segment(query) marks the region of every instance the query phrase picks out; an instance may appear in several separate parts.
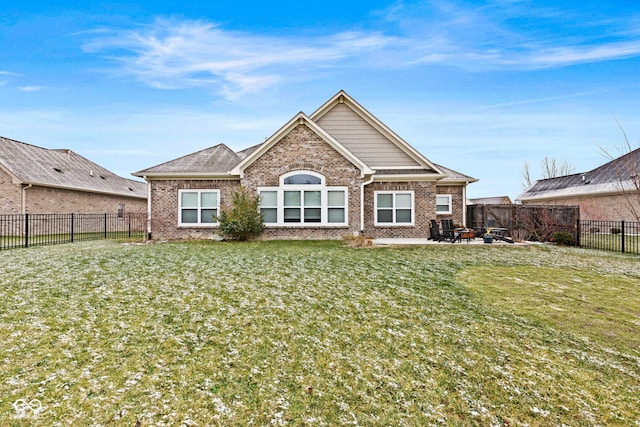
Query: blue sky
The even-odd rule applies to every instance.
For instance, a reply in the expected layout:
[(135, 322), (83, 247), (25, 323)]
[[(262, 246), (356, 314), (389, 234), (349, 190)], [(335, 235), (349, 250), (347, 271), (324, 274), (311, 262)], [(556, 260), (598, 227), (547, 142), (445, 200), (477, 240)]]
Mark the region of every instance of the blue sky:
[(468, 188), (469, 198), (506, 195), (514, 198), (521, 193), (523, 162), (529, 162), (533, 179), (540, 176), (539, 164), (545, 156), (573, 164), (577, 172), (589, 170), (607, 161), (601, 149), (617, 155), (624, 141), (621, 125), (634, 148), (640, 144), (640, 8), (628, 1), (535, 1), (503, 0), (262, 2), (138, 0), (134, 2), (94, 1), (23, 1), (0, 5), (0, 132), (2, 136), (49, 148), (69, 148), (121, 175), (130, 177), (130, 173), (222, 142), (239, 150), (263, 141), (299, 111), (309, 114), (342, 88), (430, 160), (481, 180)]

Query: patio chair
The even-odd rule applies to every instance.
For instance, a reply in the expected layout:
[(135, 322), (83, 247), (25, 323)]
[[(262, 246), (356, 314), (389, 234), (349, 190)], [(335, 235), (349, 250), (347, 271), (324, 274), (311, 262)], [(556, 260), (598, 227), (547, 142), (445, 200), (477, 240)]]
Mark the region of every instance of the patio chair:
[(432, 240), (440, 242), (440, 241), (444, 240), (444, 235), (440, 232), (440, 228), (436, 220), (430, 220), (431, 225), (430, 226), (430, 235), (429, 239)]
[(456, 238), (454, 231), (454, 229), (453, 220), (449, 219), (444, 219), (441, 221), (442, 227), (442, 232), (444, 240), (450, 240), (454, 243)]

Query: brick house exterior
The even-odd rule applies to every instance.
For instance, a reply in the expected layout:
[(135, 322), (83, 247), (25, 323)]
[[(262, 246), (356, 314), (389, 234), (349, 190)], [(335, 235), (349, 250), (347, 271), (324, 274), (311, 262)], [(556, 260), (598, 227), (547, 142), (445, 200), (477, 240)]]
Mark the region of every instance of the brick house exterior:
[(70, 150), (53, 150), (35, 146), (6, 138), (0, 137), (0, 214), (20, 214), (103, 213), (146, 212), (147, 204), (147, 189), (145, 183), (120, 177)]
[(212, 216), (229, 207), (233, 193), (240, 185), (261, 196), (261, 205), (266, 227), (259, 239), (338, 239), (345, 235), (362, 233), (371, 237), (428, 237), (430, 220), (448, 218), (461, 225), (465, 222), (466, 186), (475, 179), (430, 162), (344, 92), (340, 91), (310, 116), (300, 112), (263, 143), (237, 153), (222, 144), (134, 173), (148, 182), (150, 198), (149, 202), (150, 230), (153, 239), (207, 239), (215, 236), (216, 226)]
[(567, 205), (580, 207), (580, 217), (584, 220), (600, 220), (640, 222), (640, 149), (636, 149), (587, 172), (540, 180), (536, 182), (516, 199), (523, 204)]

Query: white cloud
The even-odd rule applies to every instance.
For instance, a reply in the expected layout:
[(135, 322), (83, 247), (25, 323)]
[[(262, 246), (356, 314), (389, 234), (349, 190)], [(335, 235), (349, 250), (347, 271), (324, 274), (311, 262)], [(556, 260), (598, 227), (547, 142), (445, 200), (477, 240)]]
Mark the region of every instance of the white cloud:
[(22, 87), (18, 87), (18, 90), (25, 92), (37, 92), (45, 89), (44, 87), (40, 86), (20, 86)]
[(176, 22), (172, 20), (158, 19), (149, 27), (108, 37), (100, 37), (85, 45), (86, 51), (106, 53), (121, 62), (126, 72), (135, 76), (150, 86), (166, 89), (193, 87), (209, 87), (230, 97), (235, 95), (255, 92), (289, 79), (293, 76), (334, 65), (345, 58), (357, 57), (382, 48), (390, 44), (393, 38), (378, 33), (346, 32), (322, 37), (308, 38), (266, 36), (222, 30), (218, 25), (199, 21)]
[[(628, 30), (634, 18), (590, 22), (578, 11), (564, 11), (536, 8), (527, 2), (511, 1), (495, 1), (483, 6), (462, 6), (451, 0), (407, 3), (398, 2), (382, 13), (383, 23), (368, 23), (367, 27), (381, 30), (355, 30), (323, 35), (295, 34), (288, 35), (260, 34), (227, 30), (220, 25), (204, 21), (181, 21), (173, 19), (157, 19), (150, 25), (126, 31), (108, 33), (103, 30), (85, 34), (92, 39), (84, 45), (85, 51), (103, 55), (122, 64), (118, 70), (136, 78), (148, 85), (159, 89), (206, 88), (231, 99), (295, 81), (311, 81), (320, 73), (345, 67), (382, 69), (440, 64), (470, 71), (557, 68), (575, 64), (623, 59), (640, 56), (640, 40), (637, 33)], [(574, 33), (564, 27), (576, 28)]]

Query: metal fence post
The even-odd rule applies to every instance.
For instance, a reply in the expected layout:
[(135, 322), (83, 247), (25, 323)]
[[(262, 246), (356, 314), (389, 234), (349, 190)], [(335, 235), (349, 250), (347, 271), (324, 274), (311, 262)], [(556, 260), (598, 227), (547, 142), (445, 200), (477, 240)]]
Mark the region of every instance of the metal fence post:
[(621, 237), (622, 241), (621, 242), (621, 249), (622, 253), (625, 253), (625, 220), (621, 221)]
[(581, 247), (581, 225), (580, 220), (578, 217), (576, 220), (577, 235), (576, 236), (576, 243), (577, 247)]
[(107, 239), (107, 215), (105, 212), (104, 217), (104, 238)]
[(28, 247), (29, 243), (29, 215), (27, 212), (24, 217), (25, 225), (24, 223), (25, 231), (25, 235), (24, 246), (25, 248)]

